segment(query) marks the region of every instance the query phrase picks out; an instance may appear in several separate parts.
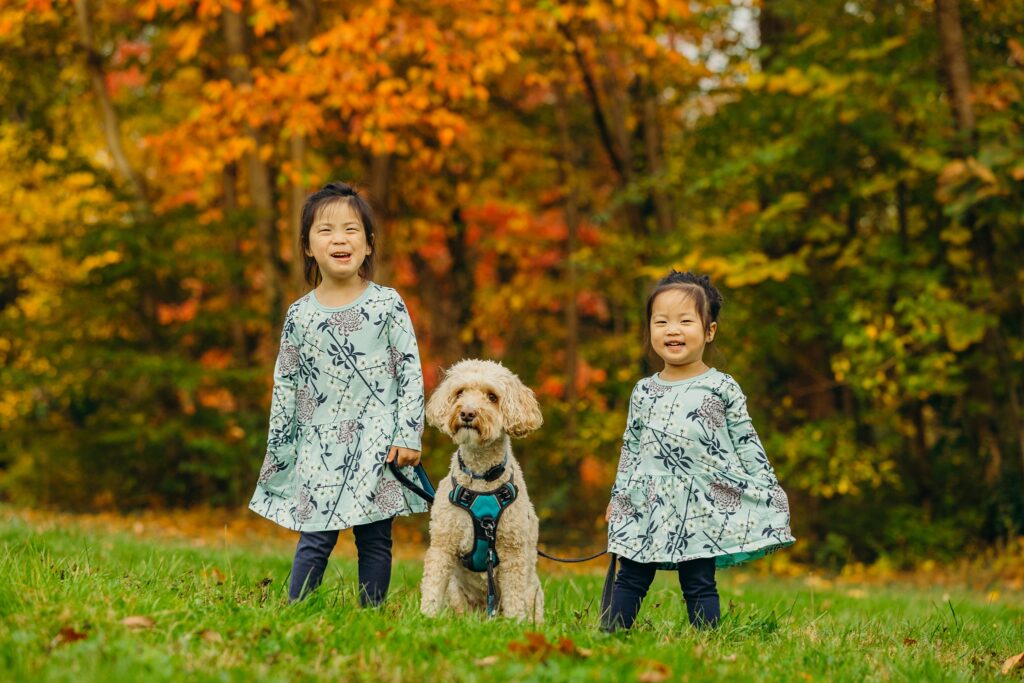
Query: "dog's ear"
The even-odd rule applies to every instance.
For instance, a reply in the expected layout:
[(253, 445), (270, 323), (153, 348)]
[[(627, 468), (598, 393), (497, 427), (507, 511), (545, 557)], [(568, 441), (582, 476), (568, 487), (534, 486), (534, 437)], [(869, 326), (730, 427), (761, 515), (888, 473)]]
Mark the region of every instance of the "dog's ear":
[(449, 428), (449, 415), (453, 401), (453, 383), (449, 372), (445, 378), (433, 391), (426, 405), (425, 412), (428, 423), (449, 436), (452, 435)]
[(532, 390), (526, 386), (514, 375), (510, 373), (506, 381), (504, 394), (501, 398), (500, 403), (506, 433), (513, 437), (522, 437), (539, 428), (543, 423), (543, 417), (537, 400)]

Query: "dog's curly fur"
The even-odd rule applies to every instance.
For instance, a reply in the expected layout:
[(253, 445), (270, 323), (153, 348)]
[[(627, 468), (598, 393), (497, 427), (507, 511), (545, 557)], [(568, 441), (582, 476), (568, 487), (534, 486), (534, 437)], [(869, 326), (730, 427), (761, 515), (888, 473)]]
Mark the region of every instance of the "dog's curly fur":
[(460, 470), (455, 453), (452, 457), (450, 471), (439, 484), (430, 520), (430, 546), (424, 561), (421, 610), (427, 616), (435, 616), (448, 604), (459, 614), (486, 606), (486, 574), (468, 571), (461, 563), (461, 557), (472, 549), (474, 537), (470, 515), (448, 501), (453, 478), (461, 485), (473, 490), (493, 490), (513, 477), (519, 497), (503, 511), (498, 527), (496, 547), (500, 562), (495, 571), (499, 614), (539, 622), (543, 621), (544, 599), (536, 570), (538, 533), (538, 519), (527, 492), (521, 469), (511, 450), (510, 437), (521, 437), (539, 428), (544, 420), (535, 396), (512, 372), (497, 362), (481, 360), (464, 360), (451, 367), (427, 404), (426, 415), (430, 424), (447, 434), (458, 445), (464, 464), (474, 472), (481, 473), (500, 463), (508, 452), (508, 463), (505, 473), (493, 482), (474, 481)]

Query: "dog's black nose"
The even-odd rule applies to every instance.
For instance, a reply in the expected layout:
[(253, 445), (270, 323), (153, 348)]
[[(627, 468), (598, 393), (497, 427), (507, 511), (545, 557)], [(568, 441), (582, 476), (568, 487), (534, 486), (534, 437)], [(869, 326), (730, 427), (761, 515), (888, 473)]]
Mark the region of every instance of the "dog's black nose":
[(476, 415), (475, 411), (470, 411), (460, 410), (460, 417), (462, 421), (467, 423), (471, 422), (475, 419)]

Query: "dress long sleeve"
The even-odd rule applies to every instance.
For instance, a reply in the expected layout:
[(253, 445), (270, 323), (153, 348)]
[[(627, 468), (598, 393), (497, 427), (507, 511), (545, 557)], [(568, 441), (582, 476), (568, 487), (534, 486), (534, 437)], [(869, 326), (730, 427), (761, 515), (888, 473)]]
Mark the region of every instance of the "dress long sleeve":
[(612, 489), (613, 496), (622, 491), (640, 459), (641, 432), (642, 426), (638, 417), (637, 394), (638, 388), (634, 387), (630, 400), (625, 430), (623, 435), (622, 444), (615, 482)]
[(725, 419), (729, 437), (732, 443), (735, 455), (740, 465), (747, 474), (753, 477), (760, 477), (771, 482), (776, 482), (775, 474), (747, 410), (747, 400), (739, 385), (733, 381), (726, 384), (725, 399), (726, 404)]
[(296, 403), (300, 365), (300, 335), (290, 310), (283, 325), (279, 351), (275, 366), (266, 455), (258, 481), (258, 488), (272, 495), (283, 496), (294, 471), (297, 458), (296, 436), (297, 432), (297, 418)]
[(396, 297), (394, 307), (388, 324), (389, 368), (398, 383), (396, 432), (391, 445), (412, 449), (417, 451), (421, 450), (421, 438), (424, 422), (424, 395), (423, 378), (420, 358), (411, 318), (401, 297)]

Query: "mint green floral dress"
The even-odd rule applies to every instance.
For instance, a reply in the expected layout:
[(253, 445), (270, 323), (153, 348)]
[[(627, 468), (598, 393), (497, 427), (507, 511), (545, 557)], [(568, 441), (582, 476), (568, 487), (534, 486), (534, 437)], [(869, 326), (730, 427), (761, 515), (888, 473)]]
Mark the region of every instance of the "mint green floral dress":
[(792, 544), (788, 499), (775, 476), (746, 409), (746, 396), (732, 377), (712, 368), (699, 376), (675, 382), (664, 382), (657, 374), (643, 379), (633, 389), (609, 514), (608, 551), (637, 562), (656, 563), (669, 567), (686, 560), (714, 557), (719, 568), (747, 561)]
[(275, 369), (267, 450), (250, 509), (286, 528), (304, 532), (336, 530), (426, 510), (424, 502), (407, 492), (385, 467), (385, 459), (392, 445), (419, 450), (423, 423), (423, 381), (416, 339), (406, 306), (397, 291), (370, 282), (360, 297), (349, 305), (333, 308), (323, 306), (312, 291), (293, 303), (287, 312)]

